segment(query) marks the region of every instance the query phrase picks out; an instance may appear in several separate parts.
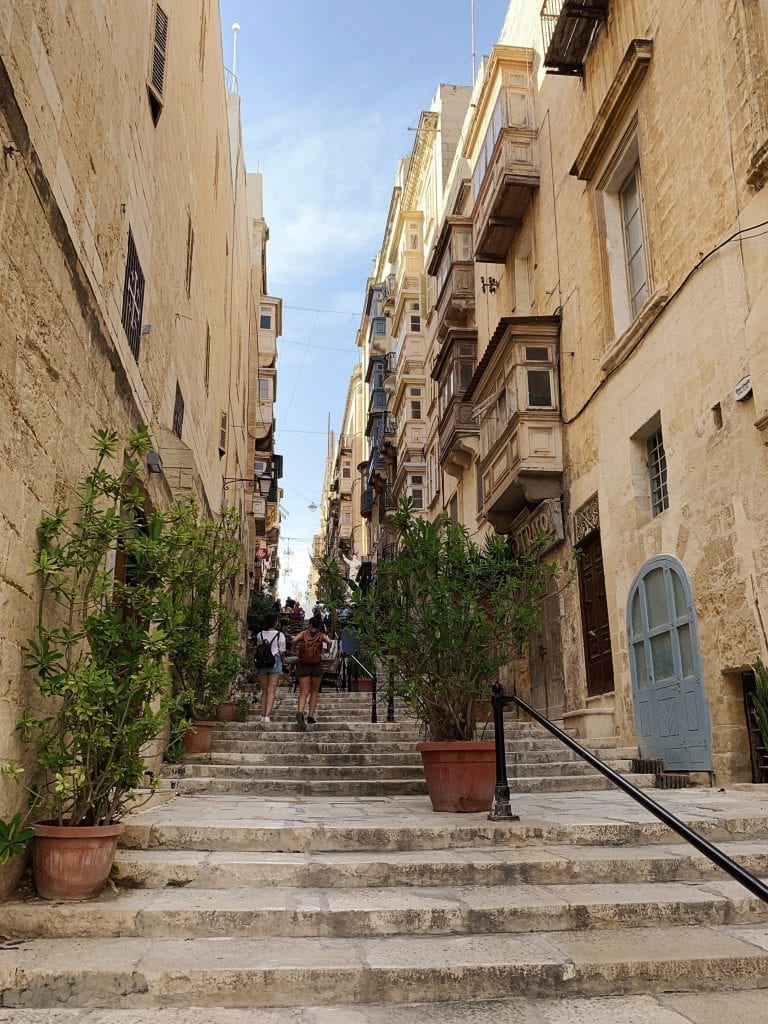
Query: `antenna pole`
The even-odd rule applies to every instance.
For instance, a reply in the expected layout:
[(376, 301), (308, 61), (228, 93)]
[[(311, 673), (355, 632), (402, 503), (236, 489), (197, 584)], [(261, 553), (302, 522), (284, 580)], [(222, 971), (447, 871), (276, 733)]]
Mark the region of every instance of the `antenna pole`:
[(471, 0), (471, 38), (472, 60), (472, 83), (474, 86), (476, 75), (476, 30), (475, 7), (475, 0)]
[(233, 51), (232, 74), (236, 80), (237, 68), (237, 40), (240, 29), (240, 25), (236, 22), (232, 24), (233, 40)]

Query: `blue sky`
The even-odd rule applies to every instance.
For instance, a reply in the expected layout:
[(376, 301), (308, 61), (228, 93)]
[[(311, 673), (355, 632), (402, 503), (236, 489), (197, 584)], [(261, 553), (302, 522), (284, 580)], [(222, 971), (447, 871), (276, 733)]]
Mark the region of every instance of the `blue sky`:
[[(354, 343), (366, 281), (381, 239), (399, 157), (409, 154), (420, 111), (428, 108), (439, 83), (471, 83), (471, 0), (220, 0), (225, 67), (232, 64), (232, 22), (239, 23), (237, 70), (247, 168), (264, 174), (265, 217), (269, 225), (268, 290), (284, 300), (283, 338), (279, 343), (276, 449), (285, 459), (280, 597), (305, 591), (311, 540), (319, 525), (319, 513), (307, 506), (320, 503), (329, 417), (332, 430), (339, 431), (349, 375), (359, 355)], [(475, 0), (478, 57), (489, 52), (501, 29), (508, 0)]]

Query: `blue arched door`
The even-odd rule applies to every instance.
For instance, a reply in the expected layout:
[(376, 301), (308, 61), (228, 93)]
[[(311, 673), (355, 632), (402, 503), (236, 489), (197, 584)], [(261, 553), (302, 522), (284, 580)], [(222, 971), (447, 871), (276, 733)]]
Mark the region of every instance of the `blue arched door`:
[(689, 580), (681, 563), (671, 556), (656, 556), (643, 565), (630, 588), (627, 607), (627, 625), (635, 717), (641, 755), (648, 758), (662, 759), (667, 770), (711, 770), (711, 723), (703, 687), (696, 619)]

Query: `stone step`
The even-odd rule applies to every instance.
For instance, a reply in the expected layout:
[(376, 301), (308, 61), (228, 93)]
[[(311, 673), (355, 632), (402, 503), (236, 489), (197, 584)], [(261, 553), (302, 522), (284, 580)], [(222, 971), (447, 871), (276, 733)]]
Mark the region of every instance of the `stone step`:
[[(310, 763), (301, 765), (289, 763), (291, 780), (359, 781), (413, 778), (423, 780), (423, 769), (420, 762), (409, 765), (397, 762), (386, 765), (373, 765), (355, 766), (347, 764), (338, 765), (329, 758), (330, 763), (323, 763), (318, 757)], [(219, 764), (215, 756), (210, 764), (186, 764), (176, 771), (177, 777), (189, 778), (233, 778), (262, 780), (279, 779), (286, 780), (286, 764), (274, 763), (256, 765), (242, 764), (237, 765)]]
[[(606, 818), (597, 811), (593, 818), (579, 806), (585, 795), (575, 793), (572, 801), (579, 811), (576, 821), (557, 810), (551, 821), (525, 810), (535, 799), (523, 797), (514, 805), (523, 820), (491, 823), (484, 814), (436, 815), (428, 811), (425, 798), (404, 800), (395, 820), (377, 817), (373, 812), (386, 809), (387, 801), (342, 798), (331, 817), (314, 820), (312, 808), (296, 804), (293, 800), (263, 805), (261, 800), (245, 800), (229, 814), (219, 798), (192, 800), (179, 797), (169, 805), (126, 819), (120, 846), (130, 849), (313, 853), (317, 852), (424, 851), (488, 848), (524, 848), (534, 846), (572, 844), (578, 853), (578, 847), (619, 847), (626, 844), (670, 844), (675, 835), (659, 821), (619, 819), (616, 811)], [(698, 808), (698, 814), (683, 814), (687, 824), (713, 842), (732, 841), (734, 836), (748, 836), (754, 841), (768, 839), (768, 814), (744, 816), (735, 813), (719, 819)], [(679, 812), (675, 800), (668, 803)]]
[[(291, 778), (298, 780), (315, 779), (332, 779), (367, 780), (409, 778), (423, 778), (423, 769), (420, 757), (406, 758), (390, 758), (382, 763), (375, 763), (371, 757), (366, 765), (354, 765), (346, 761), (340, 763), (335, 756), (317, 755), (305, 758), (303, 764), (295, 757), (261, 755), (258, 762), (242, 761), (233, 764), (223, 759), (228, 755), (213, 753), (203, 762), (170, 765), (163, 771), (166, 778), (245, 778), (261, 779), (284, 778), (289, 767)], [(586, 777), (599, 778), (597, 771), (588, 764), (580, 762), (564, 762), (545, 764), (508, 764), (508, 781), (536, 778), (565, 778)], [(610, 766), (619, 771), (628, 772), (630, 762), (609, 762)]]
[[(347, 750), (348, 747), (390, 750), (395, 748), (414, 752), (421, 737), (416, 734), (406, 737), (386, 735), (378, 739), (374, 736), (361, 737), (348, 734), (341, 736), (316, 731), (315, 726), (310, 726), (305, 733), (295, 730), (277, 733), (264, 730), (251, 738), (219, 737), (212, 746), (212, 750), (223, 751), (268, 749), (277, 745), (281, 748), (307, 749), (307, 743), (318, 744), (328, 748), (327, 752), (360, 752), (355, 750)], [(526, 760), (525, 754), (551, 754), (555, 760), (567, 759), (569, 751), (556, 741), (543, 740), (540, 744), (533, 744), (528, 741), (508, 744), (505, 749), (510, 760), (520, 755), (520, 759)], [(611, 752), (610, 757), (620, 756)], [(573, 755), (577, 760), (581, 760), (577, 755)]]
[(682, 991), (653, 994), (576, 998), (512, 998), (428, 1004), (388, 1003), (360, 1005), (260, 1008), (257, 1019), (251, 1010), (218, 1006), (173, 1008), (153, 1007), (126, 1009), (0, 1009), (0, 1024), (490, 1024), (625, 1024), (719, 1024), (724, 1020), (768, 1024), (765, 990), (721, 989), (717, 991), (689, 992)]
[[(372, 778), (364, 773), (362, 778), (350, 779), (346, 769), (339, 778), (323, 778), (316, 772), (309, 772), (306, 778), (297, 777), (297, 773), (283, 768), (276, 769), (282, 775), (266, 778), (262, 769), (253, 777), (236, 776), (221, 778), (208, 774), (195, 777), (182, 777), (176, 780), (177, 791), (183, 795), (201, 794), (266, 795), (293, 794), (307, 796), (388, 796), (425, 794), (427, 790), (422, 770), (414, 770), (411, 778), (401, 778), (395, 769), (379, 778)], [(614, 787), (608, 780), (597, 774), (583, 775), (560, 775), (554, 776), (529, 776), (522, 778), (508, 777), (507, 783), (510, 793), (569, 792), (610, 790)], [(626, 774), (626, 778), (640, 788), (654, 788), (655, 777), (651, 775)]]
[(180, 778), (175, 782), (178, 793), (185, 795), (203, 794), (208, 795), (230, 794), (240, 796), (269, 795), (334, 796), (386, 796), (419, 795), (427, 793), (422, 771), (412, 778), (385, 777), (378, 779), (365, 778), (352, 780), (347, 778), (325, 779), (316, 776), (305, 779), (300, 779), (282, 769), (282, 778), (218, 778), (207, 776), (195, 778)]
[(760, 925), (698, 925), (509, 934), (370, 937), (349, 939), (279, 938), (225, 938), (163, 939), (139, 937), (29, 940), (0, 949), (0, 983), (4, 1007), (87, 1007), (118, 1008), (158, 1006), (241, 1007), (426, 1002), (501, 998), (513, 991), (518, 997), (537, 998), (556, 991), (561, 998), (699, 989), (720, 989), (726, 985), (758, 988), (768, 986), (768, 929)]
[[(319, 720), (310, 727), (314, 733), (342, 739), (364, 737), (371, 740), (409, 738), (419, 735), (418, 727), (409, 723), (393, 723), (381, 722), (374, 724), (369, 722), (351, 723), (346, 721), (335, 723)], [(297, 727), (295, 714), (291, 720), (279, 721), (272, 721), (268, 723), (220, 723), (213, 731), (214, 738), (241, 739), (262, 737), (264, 734), (281, 736), (295, 732)]]
[(768, 906), (735, 882), (711, 881), (697, 884), (684, 882), (556, 885), (513, 884), (493, 887), (471, 886), (453, 888), (415, 887), (345, 889), (264, 887), (260, 888), (141, 890), (69, 905), (55, 905), (45, 902), (12, 902), (3, 904), (3, 931), (12, 938), (110, 938), (132, 936), (153, 938), (274, 937), (364, 938), (395, 935), (485, 935), (497, 933), (554, 932), (633, 927), (747, 924), (768, 923)]
[(251, 741), (233, 741), (223, 740), (218, 742), (212, 751), (214, 755), (221, 753), (261, 753), (278, 752), (282, 753), (369, 754), (380, 752), (394, 754), (402, 752), (409, 754), (416, 753), (416, 742), (376, 742), (372, 741), (362, 742), (327, 742), (318, 738), (310, 729), (305, 733), (287, 734), (285, 739), (274, 737)]
[[(262, 753), (238, 753), (217, 751), (211, 754), (187, 755), (185, 759), (186, 767), (214, 763), (220, 765), (256, 765), (263, 764), (293, 766), (333, 764), (341, 766), (384, 765), (423, 765), (419, 752), (414, 749), (394, 753), (380, 752), (365, 754), (350, 754), (337, 752), (332, 754), (296, 752), (285, 754), (279, 749), (272, 748)], [(175, 769), (183, 766), (169, 765), (167, 769)]]
[[(377, 852), (231, 852), (158, 849), (118, 850), (116, 880), (119, 888), (163, 888), (224, 889), (228, 887), (276, 886), (326, 888), (402, 886), (487, 886), (528, 883), (533, 885), (664, 882), (685, 882), (723, 880), (727, 877), (708, 859), (686, 844), (671, 843), (663, 845), (625, 845), (618, 847), (535, 845), (515, 849), (495, 847)], [(719, 844), (725, 853), (755, 875), (768, 876), (768, 847), (765, 842), (727, 842)]]

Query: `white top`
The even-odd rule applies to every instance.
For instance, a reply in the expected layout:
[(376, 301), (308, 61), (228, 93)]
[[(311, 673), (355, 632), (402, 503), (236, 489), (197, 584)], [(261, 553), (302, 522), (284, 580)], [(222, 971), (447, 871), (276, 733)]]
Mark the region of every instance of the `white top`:
[[(280, 654), (285, 653), (286, 647), (285, 635), (282, 631), (272, 629), (260, 631), (256, 638), (257, 642), (265, 641), (268, 642), (273, 653)], [(274, 645), (274, 640), (279, 637), (277, 650)]]

